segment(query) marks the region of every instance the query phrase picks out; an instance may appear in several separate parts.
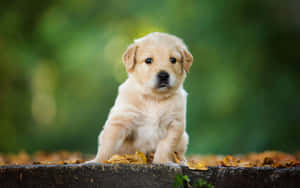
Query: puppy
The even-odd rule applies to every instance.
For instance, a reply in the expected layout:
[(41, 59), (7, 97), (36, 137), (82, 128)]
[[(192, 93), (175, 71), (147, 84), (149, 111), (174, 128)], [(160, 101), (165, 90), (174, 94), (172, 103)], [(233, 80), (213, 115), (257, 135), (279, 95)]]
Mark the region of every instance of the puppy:
[(192, 64), (193, 58), (183, 41), (177, 37), (169, 34), (154, 32), (136, 40), (128, 48), (123, 55), (123, 61), (126, 67), (128, 74), (128, 78), (123, 84), (119, 86), (118, 95), (114, 105), (111, 109), (107, 120), (99, 136), (99, 142), (98, 151), (95, 159), (89, 162), (103, 162), (107, 160), (114, 154), (132, 154), (139, 150), (144, 153), (155, 152), (154, 156), (153, 163), (173, 163), (173, 152), (177, 153), (179, 160), (184, 161), (184, 155), (187, 149), (188, 139), (188, 135), (185, 130), (186, 124), (185, 118), (186, 114), (186, 100), (187, 94), (183, 88), (184, 79)]

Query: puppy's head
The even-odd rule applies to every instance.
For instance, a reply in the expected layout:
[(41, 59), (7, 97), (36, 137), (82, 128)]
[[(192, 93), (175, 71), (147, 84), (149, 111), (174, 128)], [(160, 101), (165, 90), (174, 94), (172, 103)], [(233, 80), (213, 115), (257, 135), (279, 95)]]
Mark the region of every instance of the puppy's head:
[(193, 59), (192, 55), (188, 50), (183, 41), (175, 36), (163, 33), (151, 33), (139, 39), (135, 40), (133, 44), (130, 45), (123, 55), (123, 61), (130, 76), (134, 77), (141, 86), (154, 92), (166, 92), (177, 89), (183, 82), (186, 72), (189, 72), (190, 66), (192, 65)]

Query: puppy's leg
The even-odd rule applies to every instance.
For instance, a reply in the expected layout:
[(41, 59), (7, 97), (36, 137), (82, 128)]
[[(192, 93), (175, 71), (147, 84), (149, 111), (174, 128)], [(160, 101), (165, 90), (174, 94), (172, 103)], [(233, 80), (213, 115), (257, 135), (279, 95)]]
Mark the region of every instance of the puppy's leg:
[(99, 141), (98, 152), (95, 159), (94, 158), (93, 162), (103, 162), (107, 160), (114, 154), (117, 152), (125, 139), (127, 134), (128, 134), (128, 129), (122, 125), (120, 124), (109, 124), (107, 127), (106, 125), (104, 129), (101, 133), (99, 137)]
[(153, 163), (172, 163), (173, 161), (173, 154), (176, 150), (176, 148), (179, 143), (184, 132), (184, 129), (183, 124), (172, 123), (168, 129), (167, 135), (164, 139), (160, 141), (157, 147), (154, 157)]
[(177, 156), (180, 161), (181, 166), (182, 165), (186, 165), (186, 161), (185, 156), (184, 156), (187, 149), (188, 141), (189, 137), (188, 139), (188, 135), (185, 131), (184, 134), (183, 134), (179, 143), (177, 146), (176, 150)]

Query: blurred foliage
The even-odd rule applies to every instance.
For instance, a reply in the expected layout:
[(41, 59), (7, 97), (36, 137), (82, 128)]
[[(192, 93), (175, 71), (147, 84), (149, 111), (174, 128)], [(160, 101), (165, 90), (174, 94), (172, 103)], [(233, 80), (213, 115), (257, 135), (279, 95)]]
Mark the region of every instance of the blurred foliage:
[(300, 139), (299, 111), (300, 81), (300, 24), (299, 1), (293, 0), (282, 1), (240, 0), (217, 1), (205, 0), (125, 1), (109, 0), (102, 1), (90, 0), (46, 0), (42, 1), (32, 0), (23, 1), (1, 0), (0, 6), (0, 152), (14, 152), (24, 149), (30, 152), (38, 150), (59, 150), (64, 149), (95, 153), (97, 148), (97, 137), (116, 96), (118, 86), (127, 76), (121, 61), (121, 55), (134, 38), (140, 37), (150, 32), (157, 31), (172, 33), (184, 39), (194, 56), (195, 61), (185, 83), (185, 88), (188, 92), (187, 130), (190, 136), (189, 153), (240, 153), (273, 149), (293, 152), (299, 149)]

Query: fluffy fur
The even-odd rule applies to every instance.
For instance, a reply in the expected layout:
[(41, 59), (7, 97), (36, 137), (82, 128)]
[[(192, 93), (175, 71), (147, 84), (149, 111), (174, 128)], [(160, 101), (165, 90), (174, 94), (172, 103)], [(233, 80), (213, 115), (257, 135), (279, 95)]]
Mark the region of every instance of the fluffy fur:
[[(89, 162), (102, 162), (109, 159), (114, 154), (131, 154), (137, 151), (148, 152), (155, 152), (153, 163), (169, 163), (173, 162), (172, 152), (177, 152), (179, 159), (183, 161), (188, 142), (188, 135), (185, 130), (186, 102), (187, 94), (182, 86), (186, 75), (194, 59), (181, 39), (172, 35), (157, 32), (148, 34), (142, 38), (136, 40), (131, 44), (123, 55), (123, 61), (126, 67), (128, 74), (128, 78), (119, 88), (118, 95), (114, 105), (111, 109), (107, 120), (99, 136), (99, 141), (98, 152), (94, 160)], [(161, 70), (170, 74), (168, 87), (157, 87), (158, 79), (158, 74)], [(152, 64), (146, 64), (145, 59), (151, 57), (152, 59)], [(170, 62), (171, 57), (176, 58), (177, 62), (175, 64)]]

